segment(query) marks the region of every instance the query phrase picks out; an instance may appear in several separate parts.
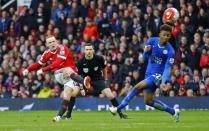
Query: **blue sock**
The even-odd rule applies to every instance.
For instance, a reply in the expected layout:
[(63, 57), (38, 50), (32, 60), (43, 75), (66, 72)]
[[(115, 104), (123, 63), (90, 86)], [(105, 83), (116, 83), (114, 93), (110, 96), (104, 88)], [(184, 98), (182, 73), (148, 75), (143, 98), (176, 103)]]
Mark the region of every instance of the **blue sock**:
[(151, 106), (159, 110), (168, 112), (169, 114), (174, 115), (175, 114), (175, 110), (164, 103), (162, 101), (154, 99), (151, 103), (150, 106)]
[(118, 111), (120, 111), (124, 108), (126, 107), (124, 106), (127, 106), (131, 99), (138, 94), (138, 90), (137, 89), (133, 89), (133, 90), (129, 92), (127, 96), (125, 97), (117, 108)]

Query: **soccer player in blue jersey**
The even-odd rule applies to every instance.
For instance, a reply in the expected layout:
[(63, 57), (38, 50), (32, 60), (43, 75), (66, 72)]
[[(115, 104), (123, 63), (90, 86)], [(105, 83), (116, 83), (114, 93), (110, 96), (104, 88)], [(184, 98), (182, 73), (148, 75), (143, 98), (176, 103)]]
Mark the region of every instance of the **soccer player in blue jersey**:
[(165, 87), (165, 83), (170, 81), (170, 70), (174, 62), (175, 51), (174, 50), (170, 43), (168, 42), (171, 37), (171, 32), (172, 28), (170, 25), (164, 24), (165, 25), (161, 25), (160, 30), (159, 37), (153, 37), (147, 40), (146, 44), (144, 49), (143, 60), (148, 62), (147, 68), (145, 76), (145, 79), (140, 82), (136, 85), (134, 86), (133, 90), (129, 92), (127, 96), (122, 100), (121, 104), (117, 107), (111, 107), (110, 110), (113, 114), (115, 114), (119, 111), (120, 111), (127, 106), (130, 101), (133, 97), (137, 95), (140, 90), (143, 90), (144, 96), (144, 100), (145, 104), (155, 108), (156, 109), (167, 112), (173, 116), (175, 122), (179, 122), (179, 109), (174, 109), (170, 107), (161, 101), (154, 98), (154, 94), (157, 87), (158, 88), (161, 83), (163, 87), (164, 85)]

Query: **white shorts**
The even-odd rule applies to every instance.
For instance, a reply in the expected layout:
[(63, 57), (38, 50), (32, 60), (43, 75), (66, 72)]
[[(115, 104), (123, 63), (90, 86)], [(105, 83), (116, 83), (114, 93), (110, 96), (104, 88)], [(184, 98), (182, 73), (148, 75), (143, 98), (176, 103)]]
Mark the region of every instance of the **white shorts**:
[(79, 84), (70, 78), (70, 75), (73, 73), (75, 73), (72, 68), (68, 67), (64, 68), (54, 71), (56, 72), (54, 73), (56, 81), (63, 85), (64, 85), (64, 87), (72, 88), (76, 88), (79, 87)]

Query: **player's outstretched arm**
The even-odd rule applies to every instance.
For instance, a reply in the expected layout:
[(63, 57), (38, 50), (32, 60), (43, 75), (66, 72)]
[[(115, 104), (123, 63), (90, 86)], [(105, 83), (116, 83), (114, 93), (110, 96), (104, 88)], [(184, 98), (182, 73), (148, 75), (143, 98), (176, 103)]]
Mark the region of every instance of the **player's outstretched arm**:
[(42, 70), (42, 74), (44, 72), (50, 71), (54, 69), (59, 67), (60, 65), (64, 63), (65, 59), (61, 58), (57, 58), (56, 60), (49, 65), (44, 67), (41, 69), (39, 70)]
[(35, 63), (31, 65), (26, 69), (23, 70), (23, 76), (29, 75), (27, 74), (31, 71), (33, 71), (39, 69), (42, 65), (40, 62), (35, 62)]
[(147, 62), (149, 58), (150, 54), (151, 46), (145, 46), (142, 58), (143, 58), (143, 62)]
[(147, 40), (145, 44), (143, 55), (143, 57), (142, 57), (144, 62), (147, 62), (149, 58), (152, 48), (152, 46), (154, 43), (154, 38), (151, 38)]

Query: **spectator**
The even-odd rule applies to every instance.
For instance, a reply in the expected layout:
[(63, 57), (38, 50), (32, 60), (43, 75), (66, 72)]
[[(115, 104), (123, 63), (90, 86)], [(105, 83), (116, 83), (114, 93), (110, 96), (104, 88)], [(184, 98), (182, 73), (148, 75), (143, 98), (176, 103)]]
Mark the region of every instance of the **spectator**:
[(53, 21), (57, 22), (60, 17), (60, 14), (63, 13), (65, 18), (67, 18), (69, 15), (70, 10), (69, 9), (67, 6), (65, 8), (64, 3), (60, 2), (58, 4), (58, 7), (56, 7), (56, 3), (54, 3), (54, 8), (52, 12), (52, 17)]
[(8, 16), (6, 11), (2, 11), (2, 13), (0, 17), (0, 38), (3, 42), (5, 39), (3, 39), (7, 36), (5, 35), (8, 35), (8, 33), (11, 21), (11, 18)]
[(203, 50), (202, 48), (202, 53), (200, 59), (200, 66), (201, 68), (205, 67), (209, 67), (209, 49), (208, 51), (204, 48)]
[(98, 29), (102, 38), (104, 37), (108, 37), (110, 34), (110, 24), (108, 23), (110, 23), (108, 18), (108, 14), (104, 12), (102, 16), (102, 18), (98, 23)]
[(191, 46), (190, 44), (190, 49), (187, 55), (186, 54), (186, 59), (189, 67), (193, 70), (195, 69), (199, 69), (200, 54), (197, 50), (194, 44), (192, 44)]
[(175, 63), (177, 64), (181, 64), (179, 63), (187, 60), (186, 59), (187, 52), (185, 48), (185, 46), (180, 46), (176, 53), (175, 59)]
[(38, 98), (46, 98), (50, 97), (51, 93), (51, 89), (48, 87), (44, 86), (40, 91), (38, 95)]
[(89, 39), (93, 37), (95, 37), (97, 40), (99, 37), (99, 33), (97, 27), (94, 22), (91, 22), (88, 18), (86, 26), (84, 29), (83, 34), (84, 37), (86, 35)]
[(202, 8), (201, 7), (198, 13), (197, 19), (198, 25), (203, 27), (204, 28), (208, 28), (209, 27), (208, 24), (209, 26), (208, 14), (206, 14), (205, 10)]
[(204, 83), (209, 75), (209, 71), (208, 68), (203, 68), (201, 72), (201, 82), (203, 82)]

